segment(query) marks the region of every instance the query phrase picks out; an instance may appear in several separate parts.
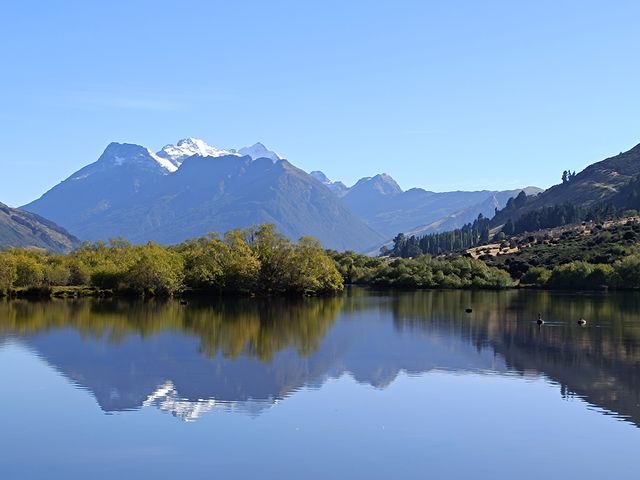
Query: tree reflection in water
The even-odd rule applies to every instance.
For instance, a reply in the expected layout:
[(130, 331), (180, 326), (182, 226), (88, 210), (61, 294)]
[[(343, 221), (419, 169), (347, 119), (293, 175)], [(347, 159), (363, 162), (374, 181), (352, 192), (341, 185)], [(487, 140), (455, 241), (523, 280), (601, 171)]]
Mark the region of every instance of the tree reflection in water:
[[(231, 299), (215, 303), (197, 302), (184, 307), (177, 302), (105, 300), (50, 301), (46, 302), (10, 301), (0, 302), (0, 338), (9, 336), (32, 347), (50, 364), (81, 387), (91, 391), (104, 411), (130, 410), (153, 404), (183, 419), (194, 419), (212, 407), (239, 410), (255, 414), (304, 386), (319, 386), (327, 379), (349, 373), (357, 380), (383, 389), (402, 371), (420, 375), (435, 368), (459, 372), (480, 371), (492, 374), (543, 375), (560, 384), (562, 395), (577, 395), (610, 413), (640, 425), (640, 324), (635, 317), (640, 308), (639, 294), (571, 294), (523, 291), (437, 291), (378, 293), (352, 288), (339, 297), (307, 299)], [(535, 324), (536, 312), (543, 312), (547, 323), (541, 327)], [(583, 317), (590, 321), (587, 327), (576, 326), (576, 319)]]

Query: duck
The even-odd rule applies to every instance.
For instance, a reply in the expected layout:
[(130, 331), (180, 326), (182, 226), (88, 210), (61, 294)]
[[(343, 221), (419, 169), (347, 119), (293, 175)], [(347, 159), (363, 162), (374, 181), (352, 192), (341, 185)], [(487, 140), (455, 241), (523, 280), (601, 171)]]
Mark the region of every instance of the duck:
[(587, 323), (587, 322), (584, 318), (580, 318), (577, 322), (577, 324), (581, 326), (585, 326)]
[(473, 310), (470, 308), (466, 308), (465, 311), (467, 313), (472, 313)]
[(545, 323), (543, 319), (542, 320), (542, 316), (540, 312), (538, 315), (538, 318), (536, 322), (539, 325), (541, 325)]
[(179, 303), (182, 305), (188, 305), (188, 301), (185, 299), (180, 299)]

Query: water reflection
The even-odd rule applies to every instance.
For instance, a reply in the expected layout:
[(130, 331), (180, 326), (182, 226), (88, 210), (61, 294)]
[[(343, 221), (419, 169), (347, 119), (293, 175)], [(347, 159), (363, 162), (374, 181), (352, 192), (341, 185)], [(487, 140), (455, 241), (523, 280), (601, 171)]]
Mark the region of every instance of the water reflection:
[[(559, 384), (562, 396), (577, 395), (605, 411), (640, 425), (640, 326), (636, 317), (640, 304), (639, 295), (567, 295), (545, 292), (429, 292), (378, 294), (355, 289), (338, 298), (293, 300), (235, 300), (217, 304), (192, 304), (186, 307), (174, 302), (135, 302), (82, 300), (39, 303), (18, 301), (0, 303), (0, 344), (8, 337), (29, 347), (59, 372), (93, 395), (105, 413), (154, 406), (184, 420), (193, 420), (211, 409), (233, 410), (255, 415), (303, 387), (319, 386), (328, 379), (348, 373), (359, 382), (385, 389), (401, 371), (417, 375), (436, 369), (458, 373), (479, 372), (494, 375), (542, 375)], [(547, 324), (539, 328), (534, 321), (538, 312), (544, 312)], [(587, 328), (574, 324), (579, 317), (590, 319)], [(471, 315), (463, 312), (468, 305), (474, 307)]]

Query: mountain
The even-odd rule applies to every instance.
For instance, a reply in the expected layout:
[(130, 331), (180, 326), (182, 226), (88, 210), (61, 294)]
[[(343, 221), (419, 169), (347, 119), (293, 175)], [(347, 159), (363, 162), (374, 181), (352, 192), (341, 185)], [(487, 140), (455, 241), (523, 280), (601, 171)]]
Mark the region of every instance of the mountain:
[(491, 218), (497, 210), (503, 209), (509, 199), (517, 196), (523, 190), (527, 196), (534, 196), (544, 191), (537, 187), (530, 186), (520, 189), (496, 192), (492, 192), (485, 200), (479, 203), (460, 211), (439, 219), (432, 223), (415, 228), (408, 232), (403, 232), (409, 235), (413, 235), (422, 236), (426, 234), (449, 231), (454, 230), (474, 221), (480, 213), (487, 218)]
[(57, 225), (52, 222), (32, 213), (12, 208), (0, 203), (0, 250), (12, 247), (35, 248), (46, 249), (58, 253), (70, 251), (79, 245), (79, 240)]
[(39, 199), (24, 206), (24, 209), (51, 219), (57, 223), (74, 232), (84, 240), (106, 239), (122, 234), (116, 230), (112, 232), (101, 232), (99, 236), (94, 234), (96, 220), (112, 212), (128, 208), (143, 191), (153, 190), (164, 177), (178, 170), (171, 159), (159, 157), (147, 149), (138, 145), (110, 143), (97, 161), (81, 169), (47, 192)]
[(203, 140), (192, 138), (187, 138), (179, 141), (176, 145), (170, 144), (164, 146), (157, 154), (158, 157), (166, 159), (170, 162), (177, 168), (185, 159), (194, 155), (217, 157), (231, 155), (235, 154), (235, 150), (230, 150), (218, 149), (207, 144)]
[[(343, 197), (346, 204), (372, 228), (388, 239), (401, 232), (410, 232), (417, 229), (425, 232), (446, 230), (459, 223), (463, 224), (473, 220), (481, 213), (492, 217), (495, 208), (505, 204), (508, 199), (521, 190), (495, 191), (484, 190), (467, 192), (463, 191), (443, 192), (438, 193), (416, 188), (403, 191), (394, 179), (386, 174), (380, 174), (373, 177), (362, 178)], [(528, 187), (530, 192), (541, 191), (535, 187)]]
[(243, 147), (236, 152), (243, 156), (250, 156), (254, 160), (261, 158), (268, 158), (275, 162), (282, 159), (276, 152), (267, 149), (263, 144), (259, 142), (249, 147)]
[(311, 171), (310, 175), (322, 183), (326, 186), (337, 195), (341, 196), (346, 193), (349, 189), (343, 182), (339, 181), (333, 181), (328, 178), (323, 172), (319, 171)]
[(111, 143), (96, 162), (80, 170), (24, 208), (29, 211), (46, 216), (74, 231), (83, 239), (96, 240), (121, 236), (135, 242), (157, 241), (163, 243), (176, 243), (192, 237), (265, 223), (274, 223), (282, 234), (294, 239), (304, 235), (313, 235), (328, 248), (361, 250), (379, 242), (382, 238), (349, 210), (325, 185), (259, 144), (242, 150), (252, 155), (242, 155), (240, 151), (216, 149), (197, 139), (185, 139), (174, 145), (168, 145), (156, 154), (139, 145)]
[(529, 211), (545, 207), (568, 203), (583, 206), (589, 206), (599, 202), (613, 200), (620, 191), (640, 174), (640, 143), (628, 151), (593, 164), (568, 180), (552, 187), (540, 194), (530, 198), (515, 208), (504, 209), (493, 219), (496, 225), (501, 224), (510, 219), (514, 220)]

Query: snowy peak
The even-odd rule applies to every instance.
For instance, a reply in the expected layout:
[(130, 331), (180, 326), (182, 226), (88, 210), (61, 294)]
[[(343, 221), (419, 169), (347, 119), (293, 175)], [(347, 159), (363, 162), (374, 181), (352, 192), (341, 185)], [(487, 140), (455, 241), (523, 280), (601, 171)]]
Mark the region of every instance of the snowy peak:
[(245, 147), (238, 150), (237, 153), (244, 156), (250, 156), (253, 160), (257, 160), (259, 158), (266, 158), (270, 159), (274, 162), (283, 159), (277, 153), (266, 148), (262, 143), (259, 142), (251, 146)]
[(148, 149), (139, 145), (113, 142), (109, 144), (97, 162), (102, 165), (113, 166), (134, 165), (151, 168), (159, 168), (166, 173), (171, 173), (177, 170), (177, 166), (166, 159), (159, 157)]
[(261, 143), (257, 143), (251, 146), (245, 147), (238, 150), (232, 149), (220, 149), (211, 145), (200, 139), (194, 138), (186, 138), (179, 141), (176, 145), (170, 144), (163, 147), (156, 155), (161, 158), (170, 163), (177, 168), (185, 159), (194, 155), (198, 155), (203, 157), (240, 156), (248, 156), (255, 160), (262, 158), (267, 158), (275, 162), (282, 159), (277, 153), (268, 149)]
[(313, 171), (309, 173), (311, 176), (325, 185), (336, 194), (341, 195), (347, 192), (348, 188), (342, 182), (338, 181), (333, 181), (328, 178), (322, 171)]
[(156, 155), (161, 158), (171, 163), (175, 167), (179, 167), (183, 160), (194, 155), (206, 157), (217, 157), (231, 155), (238, 155), (235, 151), (229, 150), (219, 149), (208, 144), (201, 139), (191, 138), (187, 138), (179, 141), (176, 145), (170, 144), (163, 147)]
[(313, 171), (309, 173), (312, 177), (324, 184), (327, 184), (332, 183), (330, 179), (321, 171)]

